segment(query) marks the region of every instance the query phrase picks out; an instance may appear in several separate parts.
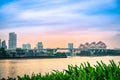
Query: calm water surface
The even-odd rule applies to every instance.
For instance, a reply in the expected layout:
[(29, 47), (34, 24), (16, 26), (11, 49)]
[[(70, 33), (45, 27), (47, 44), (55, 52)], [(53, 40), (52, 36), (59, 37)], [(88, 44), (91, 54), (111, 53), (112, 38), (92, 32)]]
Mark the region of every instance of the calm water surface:
[(79, 65), (81, 65), (79, 64), (87, 61), (91, 63), (91, 65), (97, 64), (96, 63), (96, 61), (101, 61), (101, 59), (104, 63), (109, 64), (109, 60), (112, 60), (113, 59), (117, 65), (119, 61), (120, 63), (120, 56), (105, 56), (103, 57), (74, 57), (64, 58), (48, 59), (21, 59), (5, 60), (0, 60), (0, 78), (4, 77), (7, 78), (8, 76), (12, 77), (16, 77), (18, 75), (23, 76), (25, 74), (31, 75), (34, 71), (35, 74), (40, 73), (42, 73), (44, 76), (44, 74), (52, 71), (53, 70), (60, 70), (60, 71), (64, 69), (67, 69), (68, 64)]

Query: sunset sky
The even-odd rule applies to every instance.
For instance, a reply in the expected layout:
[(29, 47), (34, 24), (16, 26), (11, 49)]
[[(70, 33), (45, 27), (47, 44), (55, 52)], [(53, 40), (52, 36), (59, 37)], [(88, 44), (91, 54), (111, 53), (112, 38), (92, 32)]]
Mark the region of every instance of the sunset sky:
[(120, 0), (0, 0), (0, 39), (5, 40), (7, 40), (6, 41), (8, 45), (8, 36), (9, 32), (15, 32), (17, 35), (17, 47), (21, 47), (23, 43), (31, 43), (33, 49), (33, 47), (35, 47), (38, 41), (42, 41), (45, 48), (66, 47), (69, 42), (70, 42), (74, 43), (74, 47), (78, 47), (80, 43), (90, 42), (90, 43), (94, 41), (96, 42), (101, 41), (105, 42), (108, 46), (108, 48), (120, 48)]

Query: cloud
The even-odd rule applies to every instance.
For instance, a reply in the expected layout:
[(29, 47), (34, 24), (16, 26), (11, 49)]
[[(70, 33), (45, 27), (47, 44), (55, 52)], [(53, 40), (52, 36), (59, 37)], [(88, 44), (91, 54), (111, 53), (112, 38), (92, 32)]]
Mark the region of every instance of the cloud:
[[(23, 0), (19, 0), (21, 1), (17, 1), (9, 2), (9, 3), (2, 6), (0, 10), (0, 17), (2, 17), (2, 19), (0, 19), (1, 29), (4, 28), (20, 27), (24, 27), (24, 26), (28, 27), (35, 26), (48, 26), (48, 28), (52, 27), (52, 28), (57, 26), (60, 27), (59, 24), (63, 28), (70, 26), (70, 28), (79, 28), (77, 29), (86, 28), (104, 28), (106, 27), (107, 28), (112, 24), (119, 21), (116, 21), (118, 16), (113, 15), (99, 14), (94, 15), (90, 14), (93, 12), (93, 13), (99, 10), (104, 10), (109, 9), (117, 7), (116, 6), (115, 0), (78, 0), (72, 1), (74, 0), (61, 0), (53, 1), (55, 0), (50, 1), (46, 0), (34, 0), (27, 2), (29, 1)], [(119, 25), (118, 23), (117, 25)], [(103, 25), (104, 27), (102, 27)]]
[[(49, 40), (54, 42), (58, 40), (57, 44), (60, 41), (64, 43), (65, 45), (64, 41), (66, 42), (70, 41), (77, 42), (77, 44), (81, 41), (85, 41), (103, 40), (107, 42), (111, 45), (112, 43), (112, 48), (114, 44), (114, 46), (119, 47), (120, 46), (116, 46), (116, 43), (119, 43), (120, 37), (119, 38), (120, 22), (120, 16), (119, 5), (118, 0), (28, 0), (11, 0), (13, 1), (8, 0), (10, 1), (0, 5), (0, 38), (8, 40), (8, 33), (11, 32), (15, 32), (18, 34), (19, 38), (18, 37), (18, 42), (22, 42), (19, 44), (23, 44), (21, 43), (29, 40), (34, 41), (32, 44), (40, 40), (46, 41), (47, 47), (50, 44), (52, 44)], [(23, 37), (22, 33), (23, 34), (25, 35)], [(32, 39), (31, 35), (32, 36), (34, 37)], [(47, 44), (48, 41), (49, 44)]]
[(116, 36), (120, 38), (120, 33), (116, 35)]

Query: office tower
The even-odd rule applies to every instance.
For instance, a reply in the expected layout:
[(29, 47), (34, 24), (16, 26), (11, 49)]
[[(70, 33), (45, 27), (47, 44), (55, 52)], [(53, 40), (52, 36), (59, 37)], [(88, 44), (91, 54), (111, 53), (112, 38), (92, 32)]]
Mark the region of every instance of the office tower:
[(0, 49), (2, 45), (1, 42), (1, 38), (0, 40)]
[(29, 44), (24, 44), (22, 45), (22, 49), (31, 49), (31, 45), (28, 43)]
[(9, 33), (9, 49), (16, 49), (17, 41), (17, 36), (14, 32), (10, 32), (12, 33)]
[(43, 45), (42, 42), (38, 42), (37, 45), (37, 49), (43, 49)]
[(7, 48), (5, 39), (3, 42), (2, 40), (2, 48), (8, 49)]
[(69, 49), (73, 49), (73, 43), (68, 43), (68, 47)]
[(22, 44), (22, 49), (26, 49), (26, 44)]
[(71, 54), (73, 54), (73, 43), (68, 43), (68, 47), (70, 55)]

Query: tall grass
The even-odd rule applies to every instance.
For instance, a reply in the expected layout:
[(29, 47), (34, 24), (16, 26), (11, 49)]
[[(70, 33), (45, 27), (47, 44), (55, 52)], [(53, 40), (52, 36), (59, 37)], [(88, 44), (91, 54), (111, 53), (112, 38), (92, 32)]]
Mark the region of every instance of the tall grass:
[(91, 66), (89, 62), (85, 63), (81, 63), (81, 65), (80, 66), (74, 65), (76, 66), (70, 65), (68, 65), (68, 69), (66, 70), (61, 71), (55, 70), (54, 70), (50, 73), (45, 74), (44, 76), (40, 74), (32, 74), (32, 76), (26, 75), (25, 75), (22, 77), (18, 76), (17, 79), (20, 80), (120, 80), (120, 63), (119, 61), (119, 65), (116, 65), (114, 61), (112, 60), (110, 60), (110, 64), (107, 65), (101, 61), (102, 62), (97, 62), (97, 64), (93, 66)]

